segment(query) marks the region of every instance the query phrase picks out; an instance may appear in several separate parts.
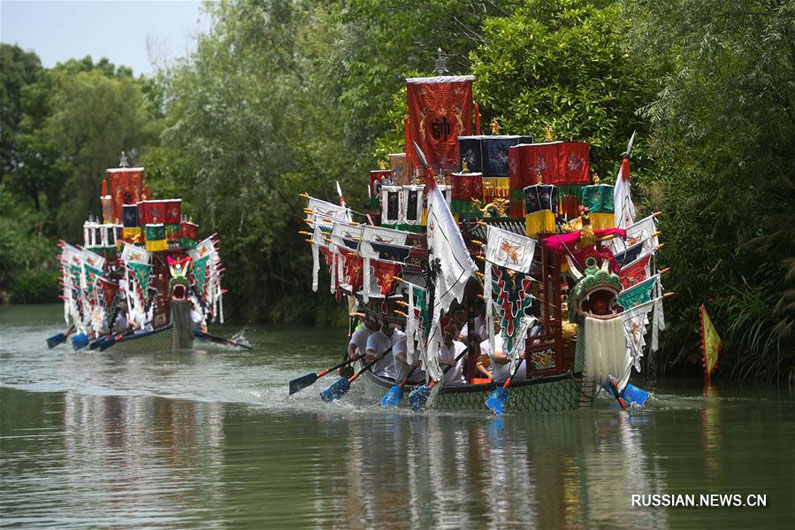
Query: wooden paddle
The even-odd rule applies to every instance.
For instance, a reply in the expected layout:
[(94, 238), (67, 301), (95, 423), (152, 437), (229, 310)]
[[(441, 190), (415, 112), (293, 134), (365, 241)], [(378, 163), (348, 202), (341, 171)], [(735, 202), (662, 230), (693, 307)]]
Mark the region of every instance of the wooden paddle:
[[(630, 404), (633, 406), (644, 407), (646, 401), (650, 398), (650, 393), (629, 383), (626, 384), (624, 390), (619, 392), (617, 386), (618, 380), (611, 376), (609, 381), (605, 382), (601, 387), (604, 389), (615, 397), (617, 395), (626, 404)], [(619, 401), (619, 405), (622, 405), (621, 401)], [(625, 410), (627, 407), (622, 406)]]
[[(417, 411), (424, 407), (427, 402), (432, 390), (438, 385), (438, 381), (432, 381), (428, 384), (425, 384), (413, 391), (409, 396), (410, 403), (413, 410)], [(469, 348), (465, 348), (455, 359), (456, 365), (467, 352)], [(446, 366), (443, 370), (443, 375), (447, 373), (454, 366)]]
[(249, 350), (253, 350), (253, 347), (244, 343), (221, 337), (208, 334), (208, 333), (198, 331), (194, 331), (194, 336), (205, 339), (213, 342), (226, 344), (242, 348)]
[(355, 374), (349, 378), (340, 377), (339, 379), (330, 385), (320, 393), (321, 398), (323, 401), (330, 402), (343, 396), (349, 391), (351, 383), (353, 383), (362, 374), (369, 369), (377, 362), (381, 360), (392, 351), (392, 347), (389, 347), (380, 358), (375, 358), (367, 364)]
[(289, 396), (315, 383), (320, 378), (335, 370), (352, 363), (364, 357), (364, 355), (359, 355), (342, 362), (330, 368), (316, 372), (311, 372), (290, 381), (289, 384)]
[(619, 392), (616, 383), (612, 381), (608, 381), (610, 390), (613, 395), (622, 409), (622, 410), (626, 410), (627, 406), (626, 404), (619, 394)]

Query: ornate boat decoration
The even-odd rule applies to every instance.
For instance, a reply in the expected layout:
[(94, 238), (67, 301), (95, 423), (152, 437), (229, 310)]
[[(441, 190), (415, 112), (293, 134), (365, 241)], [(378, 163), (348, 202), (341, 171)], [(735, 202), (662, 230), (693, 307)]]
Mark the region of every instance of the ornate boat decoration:
[(221, 286), (223, 271), (214, 235), (198, 242), (198, 226), (181, 214), (182, 199), (152, 200), (142, 167), (128, 167), (123, 153), (120, 167), (108, 169), (102, 184), (102, 219), (91, 217), (83, 225), (83, 244), (75, 246), (63, 241), (59, 242), (65, 319), (71, 333), (73, 348), (106, 349), (111, 346), (126, 345), (140, 350), (157, 351), (172, 350), (191, 346), (195, 335), (206, 335), (206, 324), (216, 319), (223, 321), (223, 290)]
[[(401, 361), (424, 373), (424, 381), (394, 380), (385, 373), (373, 373), (363, 359), (357, 362), (372, 397), (397, 388), (409, 390), (436, 387), (434, 406), (478, 408), (501, 386), (510, 394), (511, 410), (533, 412), (571, 410), (591, 404), (602, 387), (622, 396), (632, 370), (641, 371), (643, 352), (657, 350), (659, 330), (664, 328), (662, 301), (665, 295), (653, 258), (660, 247), (655, 213), (637, 222), (629, 188), (629, 144), (614, 187), (591, 175), (588, 143), (553, 141), (551, 128), (545, 128), (545, 142), (535, 143), (530, 135), (499, 135), (499, 124), (493, 125), (491, 135), (480, 135), (477, 106), (472, 102), (471, 76), (440, 76), (407, 79), (406, 152), (390, 155), (392, 167), (370, 171), (370, 211), (360, 214), (347, 207), (339, 189), (339, 206), (305, 194), (309, 240), (314, 256), (313, 288), (317, 291), (321, 253), (328, 269), (330, 290), (340, 300), (347, 296), (354, 328), (356, 319), (368, 317), (406, 330)], [(444, 347), (452, 347), (444, 329), (464, 308), (467, 333), (460, 335), (466, 349), (457, 366), (463, 376), (449, 383), (439, 361)], [(343, 226), (356, 228), (354, 238), (335, 237)], [(379, 252), (386, 239), (393, 251)]]

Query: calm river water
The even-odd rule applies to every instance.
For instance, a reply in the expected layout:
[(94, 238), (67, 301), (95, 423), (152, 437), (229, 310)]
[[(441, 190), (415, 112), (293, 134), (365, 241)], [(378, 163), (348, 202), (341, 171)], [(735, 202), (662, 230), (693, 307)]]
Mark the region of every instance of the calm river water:
[[(62, 329), (61, 307), (51, 306), (0, 307), (0, 526), (72, 528), (431, 528), (794, 528), (795, 522), (795, 401), (790, 393), (773, 389), (716, 387), (706, 397), (700, 381), (651, 386), (656, 398), (646, 411), (629, 413), (614, 409), (606, 399), (593, 410), (532, 417), (513, 413), (497, 419), (487, 411), (463, 413), (388, 411), (366, 400), (356, 384), (342, 401), (326, 405), (317, 397), (326, 380), (288, 399), (287, 382), (297, 375), (336, 363), (345, 342), (343, 333), (305, 329), (265, 328), (245, 332), (255, 350), (237, 351), (219, 346), (200, 346), (191, 352), (157, 354), (75, 352), (63, 345), (47, 351), (44, 339)], [(632, 494), (714, 494), (766, 495), (766, 507), (632, 507)], [(239, 329), (226, 325), (218, 334), (231, 335)]]

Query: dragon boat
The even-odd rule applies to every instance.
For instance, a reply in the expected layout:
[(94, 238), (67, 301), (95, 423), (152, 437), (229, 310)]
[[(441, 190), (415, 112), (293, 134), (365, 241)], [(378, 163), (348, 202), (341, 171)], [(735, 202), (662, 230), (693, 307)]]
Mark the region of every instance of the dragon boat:
[(90, 216), (83, 226), (83, 245), (72, 245), (64, 241), (59, 242), (65, 322), (70, 330), (47, 341), (51, 347), (70, 336), (74, 349), (91, 348), (154, 352), (171, 351), (192, 347), (195, 335), (206, 339), (206, 324), (217, 319), (223, 322), (223, 290), (221, 286), (222, 270), (215, 235), (198, 240), (198, 225), (182, 215), (182, 199), (152, 199), (144, 179), (144, 167), (128, 167), (123, 153), (120, 167), (108, 169), (101, 190), (102, 219)]
[[(510, 393), (510, 410), (530, 412), (568, 411), (591, 405), (602, 388), (611, 389), (617, 399), (625, 394), (632, 370), (639, 372), (658, 345), (658, 332), (664, 328), (662, 274), (654, 260), (659, 247), (656, 212), (638, 221), (630, 193), (629, 160), (634, 134), (623, 154), (615, 184), (602, 183), (590, 170), (590, 148), (586, 142), (556, 141), (552, 129), (546, 126), (544, 142), (535, 142), (531, 134), (503, 135), (493, 120), (490, 135), (481, 134), (479, 111), (472, 98), (472, 76), (440, 76), (406, 79), (408, 111), (405, 126), (405, 150), (369, 173), (369, 204), (361, 214), (348, 207), (338, 183), (339, 204), (306, 194), (306, 235), (313, 254), (313, 289), (317, 292), (322, 261), (328, 267), (330, 292), (340, 301), (347, 296), (353, 325), (368, 316), (406, 330), (408, 364), (419, 360), (426, 380), (412, 385), (370, 372), (362, 360), (357, 361), (369, 398), (379, 398), (402, 382), (407, 391), (436, 385), (433, 402), (435, 407), (478, 408), (500, 387)], [(465, 382), (445, 385), (439, 358), (445, 323), (455, 307), (464, 307), (468, 330), (486, 329), (486, 336), (470, 331), (461, 363)], [(483, 378), (478, 372), (481, 343), (488, 343), (493, 353), (497, 333), (510, 366), (508, 382)]]

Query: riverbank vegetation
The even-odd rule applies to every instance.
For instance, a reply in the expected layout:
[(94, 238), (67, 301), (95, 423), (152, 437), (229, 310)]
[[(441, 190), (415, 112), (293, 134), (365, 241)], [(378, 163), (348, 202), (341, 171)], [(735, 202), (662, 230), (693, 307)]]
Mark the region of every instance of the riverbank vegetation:
[(678, 294), (666, 301), (667, 328), (662, 348), (649, 367), (660, 373), (698, 370), (697, 306), (705, 303), (725, 341), (718, 375), (732, 377), (792, 378), (795, 365), (795, 232), (792, 210), (795, 205), (795, 34), (795, 1), (652, 0), (614, 1), (551, 0), (307, 1), (209, 2), (213, 30), (199, 36), (195, 53), (151, 77), (137, 77), (127, 68), (85, 58), (44, 69), (34, 54), (6, 44), (1, 48), (0, 290), (14, 302), (50, 300), (58, 296), (54, 257), (58, 238), (78, 240), (84, 216), (99, 213), (99, 185), (105, 167), (115, 166), (123, 149), (135, 164), (145, 165), (154, 196), (182, 196), (185, 211), (207, 230), (212, 227), (221, 234), (230, 304), (241, 316), (262, 321), (334, 323), (340, 313), (325, 293), (310, 293), (310, 255), (298, 232), (302, 219), (300, 191), (335, 201), (334, 181), (340, 182), (350, 205), (364, 207), (366, 174), (388, 153), (402, 148), (403, 77), (432, 72), (437, 48), (444, 49), (450, 74), (475, 73), (475, 95), (486, 123), (497, 117), (504, 133), (531, 133), (539, 139), (548, 125), (558, 138), (590, 141), (594, 170), (606, 181), (614, 180), (622, 152), (633, 129), (638, 132), (632, 163), (633, 194), (641, 214), (662, 210), (663, 263), (671, 268), (665, 288)]

